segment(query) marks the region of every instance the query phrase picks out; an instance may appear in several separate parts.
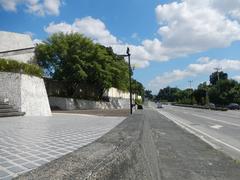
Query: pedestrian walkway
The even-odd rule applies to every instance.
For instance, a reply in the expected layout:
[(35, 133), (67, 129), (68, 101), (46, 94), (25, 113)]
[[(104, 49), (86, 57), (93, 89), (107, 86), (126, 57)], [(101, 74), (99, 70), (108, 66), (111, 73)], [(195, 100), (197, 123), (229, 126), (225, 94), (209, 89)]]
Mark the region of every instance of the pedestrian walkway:
[(110, 130), (122, 121), (125, 117), (105, 117), (74, 114), (76, 115), (66, 114), (56, 114), (51, 117), (23, 117), (1, 118), (0, 121), (0, 180), (10, 179), (20, 174), (28, 171), (55, 159), (56, 159), (81, 147), (94, 141)]

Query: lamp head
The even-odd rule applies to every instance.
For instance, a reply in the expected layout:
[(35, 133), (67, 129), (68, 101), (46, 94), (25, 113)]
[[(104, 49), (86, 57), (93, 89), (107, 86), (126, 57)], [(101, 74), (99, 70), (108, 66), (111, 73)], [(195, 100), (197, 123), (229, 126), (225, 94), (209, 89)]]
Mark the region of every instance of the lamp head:
[(130, 50), (128, 46), (127, 48), (127, 52), (126, 50), (127, 55), (130, 55)]

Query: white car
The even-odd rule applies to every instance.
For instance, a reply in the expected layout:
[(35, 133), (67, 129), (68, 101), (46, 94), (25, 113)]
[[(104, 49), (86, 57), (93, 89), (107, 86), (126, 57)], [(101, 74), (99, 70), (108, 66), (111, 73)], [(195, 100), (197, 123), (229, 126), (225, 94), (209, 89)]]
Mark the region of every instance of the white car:
[(157, 108), (163, 108), (162, 104), (158, 102), (157, 104)]

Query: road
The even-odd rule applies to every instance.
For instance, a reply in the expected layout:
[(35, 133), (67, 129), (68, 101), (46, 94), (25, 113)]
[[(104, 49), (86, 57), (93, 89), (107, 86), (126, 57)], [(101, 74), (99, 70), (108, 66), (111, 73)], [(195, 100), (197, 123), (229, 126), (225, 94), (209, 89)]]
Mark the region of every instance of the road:
[(220, 150), (235, 159), (240, 159), (240, 111), (228, 111), (224, 112), (220, 111), (214, 111), (210, 110), (189, 108), (166, 105), (162, 109), (158, 109), (159, 113), (165, 116), (183, 128), (198, 136), (203, 140), (210, 144), (216, 149)]

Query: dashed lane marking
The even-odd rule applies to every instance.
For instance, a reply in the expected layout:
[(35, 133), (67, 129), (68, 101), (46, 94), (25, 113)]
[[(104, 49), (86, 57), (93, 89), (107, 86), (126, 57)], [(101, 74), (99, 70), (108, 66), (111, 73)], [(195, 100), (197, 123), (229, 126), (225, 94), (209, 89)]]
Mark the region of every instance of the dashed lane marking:
[(166, 112), (160, 111), (162, 112), (158, 111), (160, 113), (174, 122), (179, 125), (182, 126), (186, 127), (186, 128), (199, 133), (219, 143), (225, 146), (238, 152), (240, 152), (240, 149), (223, 141), (208, 134), (200, 130), (190, 126), (190, 125), (187, 124), (182, 122), (181, 120), (184, 120), (178, 117), (173, 116), (173, 115)]
[(223, 127), (224, 126), (219, 125), (215, 124), (217, 125), (209, 126), (214, 129), (219, 129)]
[(194, 116), (206, 119), (217, 122), (219, 122), (234, 126), (240, 127), (240, 125), (235, 123), (228, 122), (220, 120), (215, 119), (210, 117), (202, 116), (203, 115), (191, 114)]

